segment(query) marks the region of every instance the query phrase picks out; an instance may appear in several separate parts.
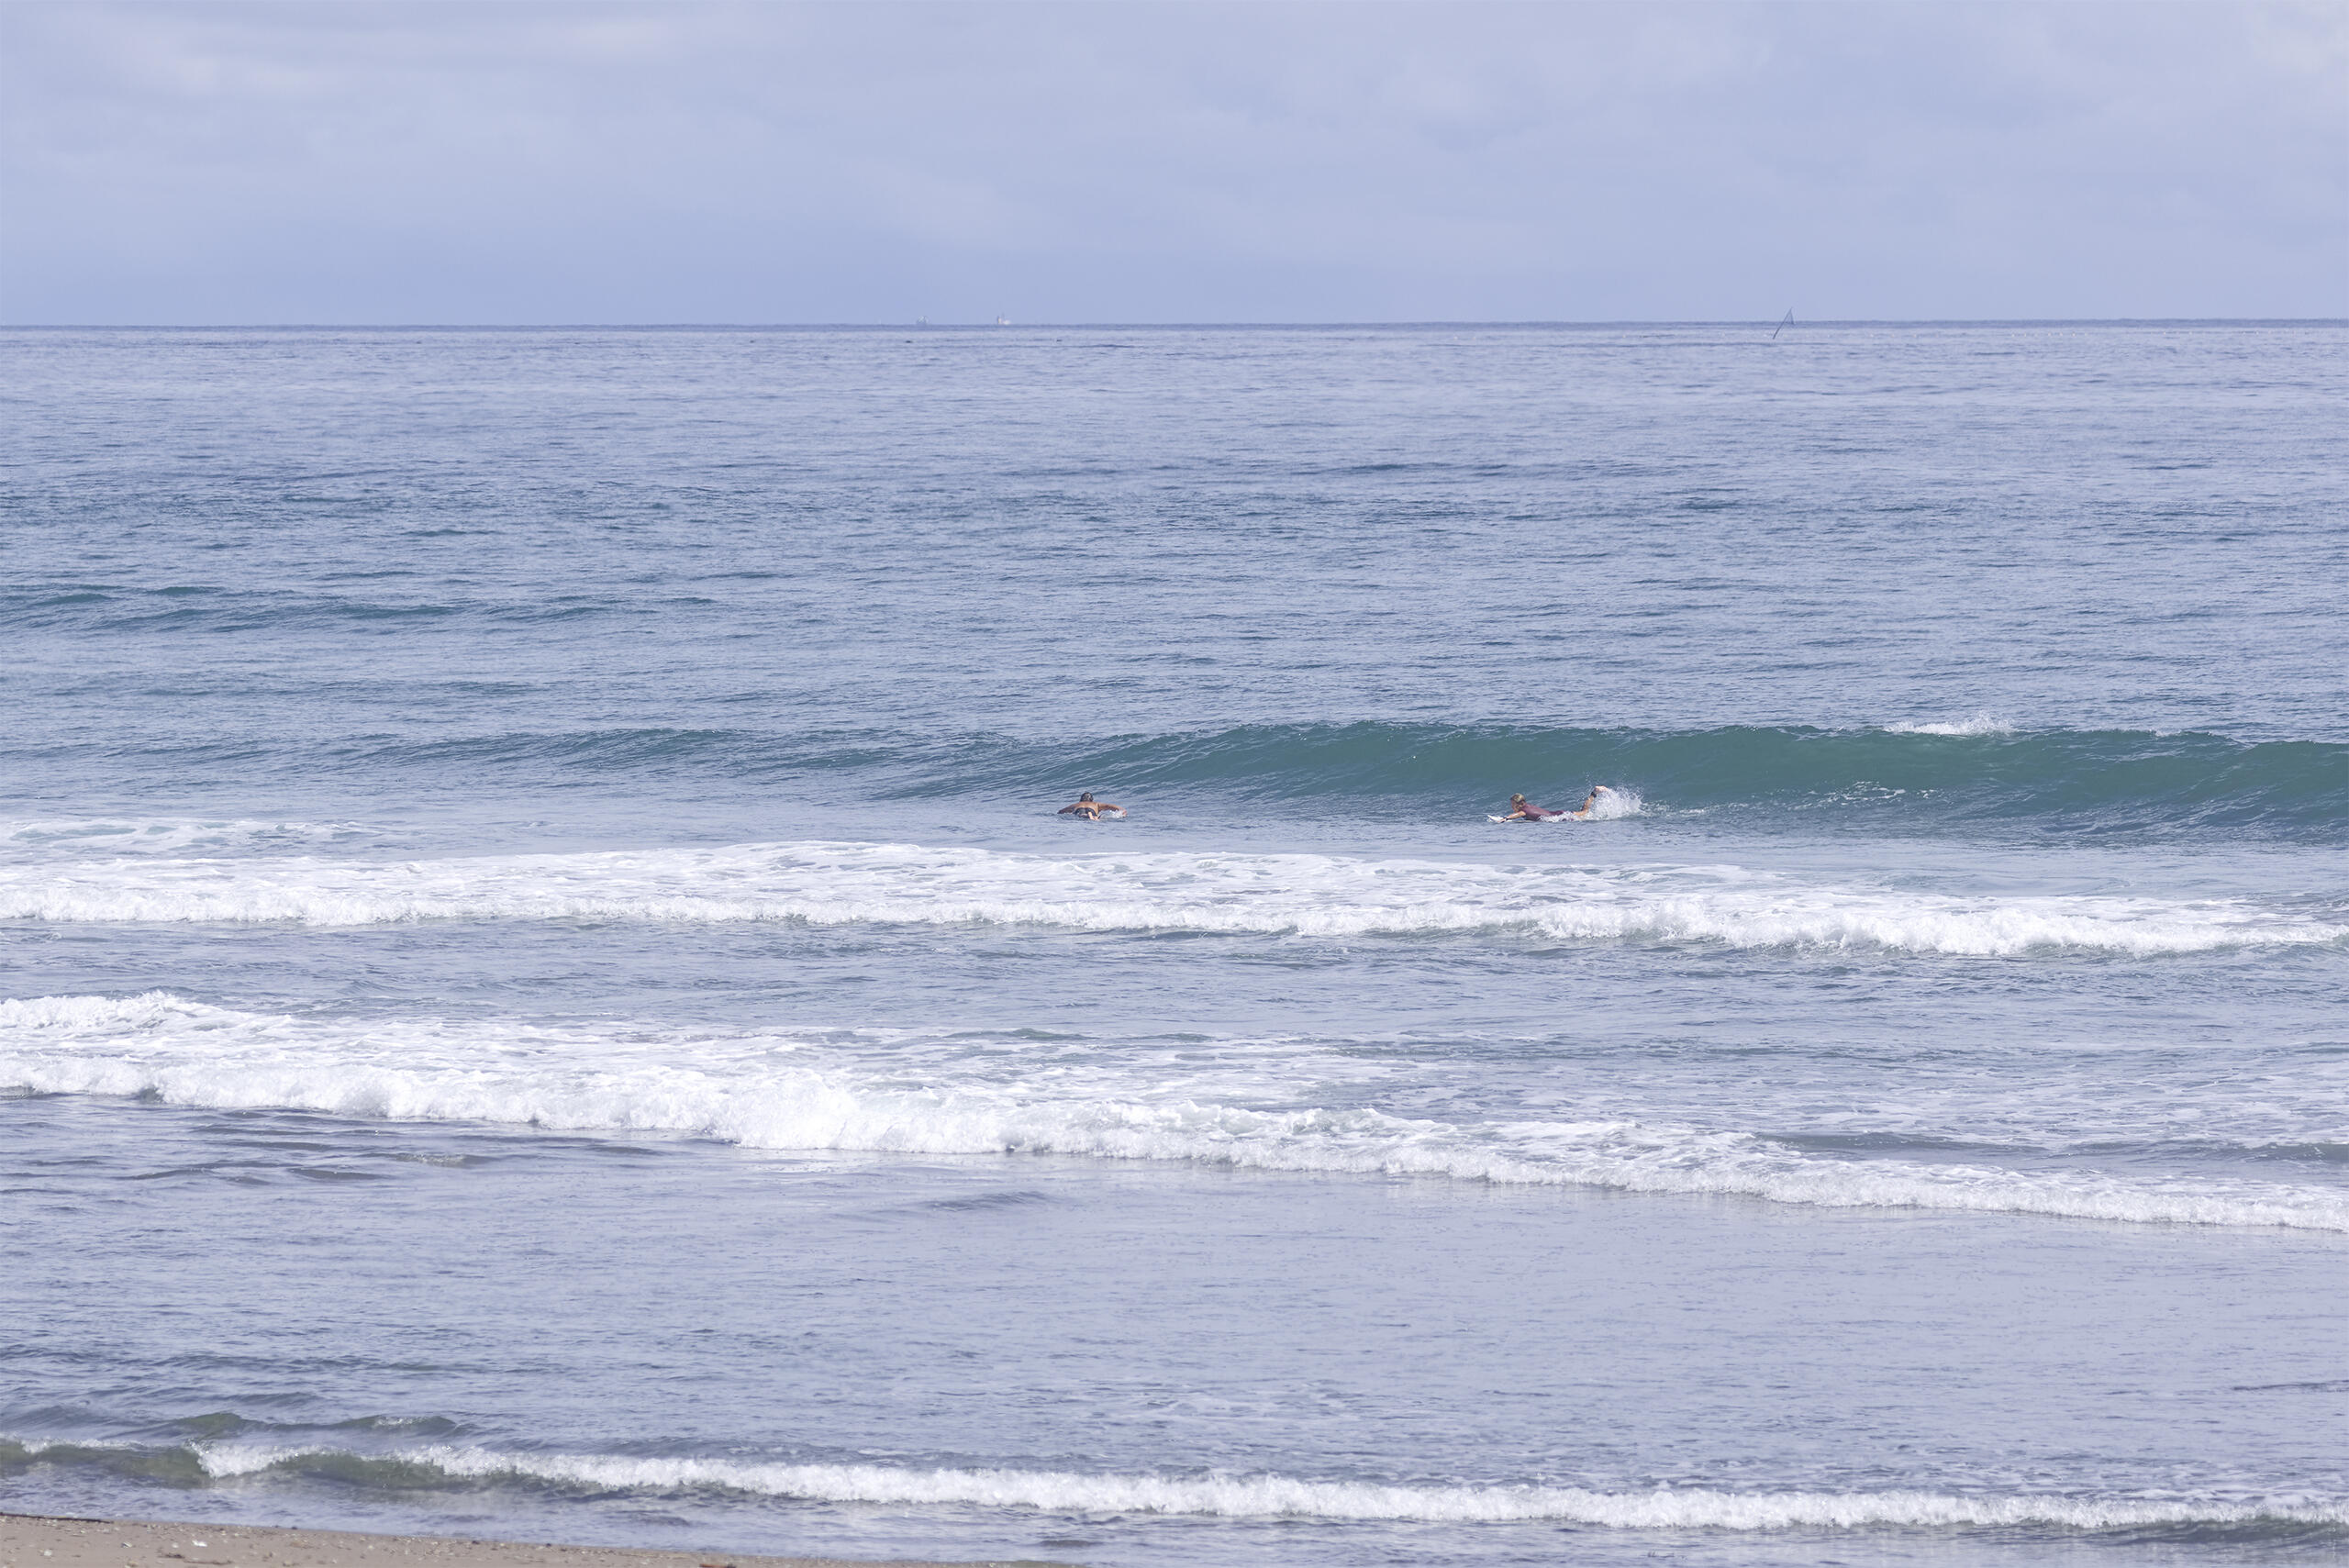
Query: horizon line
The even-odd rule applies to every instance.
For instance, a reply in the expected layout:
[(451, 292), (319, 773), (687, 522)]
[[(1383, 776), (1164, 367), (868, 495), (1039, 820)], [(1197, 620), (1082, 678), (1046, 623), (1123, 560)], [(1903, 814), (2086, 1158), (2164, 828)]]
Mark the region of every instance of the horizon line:
[(1728, 318), (1558, 318), (1281, 321), (1268, 320), (1202, 321), (826, 321), (345, 322), (0, 322), (4, 331), (985, 331), (1025, 330), (1324, 330), (1661, 328), (1902, 327), (2191, 326), (2349, 326), (2349, 315), (2324, 317), (2092, 317)]

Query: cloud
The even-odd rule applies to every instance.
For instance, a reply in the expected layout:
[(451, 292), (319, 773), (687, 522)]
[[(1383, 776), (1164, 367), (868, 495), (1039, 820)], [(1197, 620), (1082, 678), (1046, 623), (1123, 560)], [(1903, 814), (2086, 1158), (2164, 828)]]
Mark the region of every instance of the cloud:
[(10, 320), (580, 320), (1085, 319), (1576, 318), (1835, 317), (2349, 314), (2349, 16), (2341, 5), (1531, 6), (61, 5), (21, 0), (0, 11), (0, 315)]

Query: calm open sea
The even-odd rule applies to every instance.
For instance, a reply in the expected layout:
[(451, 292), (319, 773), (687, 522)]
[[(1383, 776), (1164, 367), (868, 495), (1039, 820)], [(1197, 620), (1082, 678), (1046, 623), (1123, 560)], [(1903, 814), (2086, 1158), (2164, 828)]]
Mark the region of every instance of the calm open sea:
[[(1038, 1559), (1122, 1568), (1532, 1564), (2101, 1564), (2337, 1561), (2349, 1554), (2349, 338), (2340, 323), (1319, 329), (7, 331), (0, 348), (0, 1507), (765, 1551)], [(1571, 806), (1597, 782), (1620, 791), (1598, 820), (1496, 825), (1511, 791)], [(1053, 812), (1087, 788), (1130, 812), (1095, 826)]]

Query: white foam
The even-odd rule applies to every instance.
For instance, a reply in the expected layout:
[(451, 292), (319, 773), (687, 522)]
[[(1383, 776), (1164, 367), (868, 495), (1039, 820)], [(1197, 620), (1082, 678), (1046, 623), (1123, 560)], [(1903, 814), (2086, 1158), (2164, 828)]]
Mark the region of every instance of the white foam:
[(118, 860), (59, 867), (0, 868), (0, 917), (56, 923), (199, 922), (354, 927), (428, 920), (541, 920), (1031, 925), (1088, 930), (1165, 930), (1336, 938), (1497, 931), (1568, 943), (1650, 940), (1991, 956), (2065, 951), (2142, 956), (2349, 941), (2349, 925), (2288, 915), (2244, 900), (1949, 895), (1882, 885), (1821, 884), (1727, 866), (1514, 865), (1303, 854), (1153, 853), (1059, 855), (893, 844), (803, 843), (369, 862), (320, 858)]
[[(1273, 1474), (1124, 1475), (983, 1468), (916, 1469), (868, 1464), (794, 1464), (702, 1459), (497, 1452), (472, 1447), (433, 1445), (368, 1457), (428, 1466), (466, 1479), (511, 1479), (665, 1494), (710, 1488), (785, 1499), (885, 1506), (964, 1506), (1083, 1515), (1150, 1514), (1252, 1518), (1452, 1523), (1556, 1522), (1630, 1529), (1767, 1530), (1883, 1527), (1967, 1528), (2044, 1525), (2087, 1529), (2275, 1520), (2326, 1524), (2349, 1523), (2349, 1509), (2338, 1500), (1990, 1495), (1917, 1491), (1743, 1493), (1706, 1487), (1617, 1492), (1525, 1485), (1405, 1485), (1300, 1479)], [(206, 1473), (221, 1480), (342, 1455), (340, 1451), (239, 1445), (202, 1445), (197, 1451)]]
[(317, 823), (238, 818), (190, 818), (56, 817), (0, 820), (0, 846), (20, 851), (123, 854), (160, 854), (201, 850), (216, 851), (382, 840), (386, 830), (353, 822)]
[(1643, 798), (1637, 790), (1625, 786), (1599, 786), (1590, 803), (1588, 820), (1614, 820), (1642, 815), (1645, 809)]
[[(1626, 786), (1598, 785), (1592, 792), (1586, 815), (1578, 803), (1575, 811), (1536, 818), (1536, 823), (1545, 825), (1629, 818), (1645, 814), (1645, 802), (1639, 791)], [(1508, 817), (1488, 817), (1492, 821), (1509, 821)]]
[(1407, 1176), (1763, 1199), (1802, 1206), (1998, 1212), (2143, 1223), (2186, 1223), (2349, 1231), (2349, 1191), (2253, 1181), (2124, 1179), (2092, 1170), (2034, 1171), (1812, 1156), (1746, 1131), (1631, 1118), (1451, 1121), (1312, 1104), (1241, 1104), (1208, 1096), (1215, 1085), (1115, 1051), (1085, 1071), (985, 1057), (958, 1041), (952, 1055), (893, 1046), (859, 1055), (819, 1035), (687, 1033), (415, 1019), (352, 1020), (245, 1014), (154, 993), (126, 998), (75, 996), (0, 1001), (0, 1084), (41, 1093), (149, 1095), (169, 1103), (220, 1108), (290, 1108), (362, 1118), (520, 1124), (570, 1131), (681, 1133), (776, 1151), (984, 1155), (1036, 1154), (1221, 1164), (1262, 1170)]
[(2004, 736), (2015, 733), (2015, 725), (1986, 711), (1981, 711), (1968, 718), (1954, 722), (1932, 722), (1920, 724), (1895, 723), (1886, 727), (1887, 733), (1961, 737)]

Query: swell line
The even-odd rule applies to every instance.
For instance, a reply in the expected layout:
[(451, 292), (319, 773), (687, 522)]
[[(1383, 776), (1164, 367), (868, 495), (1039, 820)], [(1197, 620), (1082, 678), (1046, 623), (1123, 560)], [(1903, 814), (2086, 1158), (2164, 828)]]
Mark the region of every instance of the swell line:
[(213, 1483), (273, 1475), (328, 1474), (340, 1484), (418, 1489), (468, 1483), (533, 1484), (657, 1495), (718, 1492), (788, 1500), (893, 1506), (958, 1506), (1085, 1515), (1139, 1514), (1263, 1519), (1452, 1523), (1568, 1523), (1626, 1530), (1714, 1529), (1753, 1532), (1897, 1527), (1958, 1529), (2038, 1525), (2085, 1530), (2194, 1525), (2349, 1525), (2349, 1507), (2338, 1499), (2285, 1498), (2233, 1501), (2212, 1497), (1990, 1494), (1914, 1490), (1744, 1492), (1696, 1486), (1622, 1493), (1534, 1485), (1413, 1485), (1254, 1474), (1125, 1475), (984, 1467), (918, 1468), (863, 1463), (783, 1463), (707, 1459), (503, 1452), (473, 1446), (433, 1444), (374, 1453), (300, 1444), (197, 1443), (171, 1452), (18, 1439), (0, 1440), (0, 1457), (58, 1463), (174, 1460)]
[(222, 1109), (300, 1109), (353, 1118), (516, 1125), (579, 1132), (683, 1134), (776, 1151), (996, 1156), (1048, 1155), (1215, 1165), (1266, 1171), (1458, 1180), (1521, 1186), (1579, 1186), (1650, 1194), (1755, 1198), (1793, 1206), (1997, 1213), (2149, 1224), (2193, 1224), (2349, 1232), (2349, 1190), (2236, 1179), (2131, 1180), (2082, 1169), (2021, 1172), (1968, 1163), (1925, 1164), (1818, 1155), (1752, 1132), (1619, 1117), (1456, 1122), (1310, 1104), (1272, 1108), (1152, 1090), (1148, 1071), (1082, 1084), (1006, 1082), (926, 1066), (918, 1074), (839, 1061), (783, 1036), (652, 1043), (492, 1025), (462, 1029), (274, 1018), (207, 1006), (160, 993), (130, 998), (59, 997), (0, 1002), (0, 1084), (33, 1093), (113, 1095)]
[(2056, 828), (2104, 837), (2225, 831), (2295, 838), (2338, 833), (2349, 820), (2349, 741), (2311, 739), (2242, 740), (2210, 732), (2024, 728), (1983, 715), (1850, 728), (1794, 725), (1735, 725), (1687, 729), (1382, 722), (1264, 724), (1091, 737), (944, 736), (894, 731), (652, 727), (308, 738), (297, 751), (260, 739), (195, 736), (49, 746), (29, 753), (84, 768), (101, 760), (179, 771), (226, 765), (271, 773), (474, 780), (495, 774), (543, 788), (551, 781), (685, 777), (863, 799), (1037, 799), (1078, 787), (1144, 792), (1227, 807), (1468, 820), (1520, 790), (1544, 804), (1572, 803), (1593, 783), (1629, 786), (1673, 815), (1730, 811), (1749, 828), (1786, 820), (1910, 831)]
[(1497, 931), (1553, 942), (1698, 942), (1745, 949), (1829, 949), (1984, 957), (2068, 952), (2140, 957), (2349, 943), (2349, 922), (2291, 915), (2245, 901), (2071, 895), (1965, 896), (1877, 885), (1816, 883), (1731, 866), (1500, 865), (1322, 855), (1178, 852), (1063, 855), (888, 844), (804, 842), (732, 847), (363, 862), (303, 856), (235, 860), (148, 858), (0, 869), (0, 918), (61, 924), (200, 923), (359, 927), (439, 920), (1036, 926), (1077, 930), (1273, 936), (1420, 938)]

